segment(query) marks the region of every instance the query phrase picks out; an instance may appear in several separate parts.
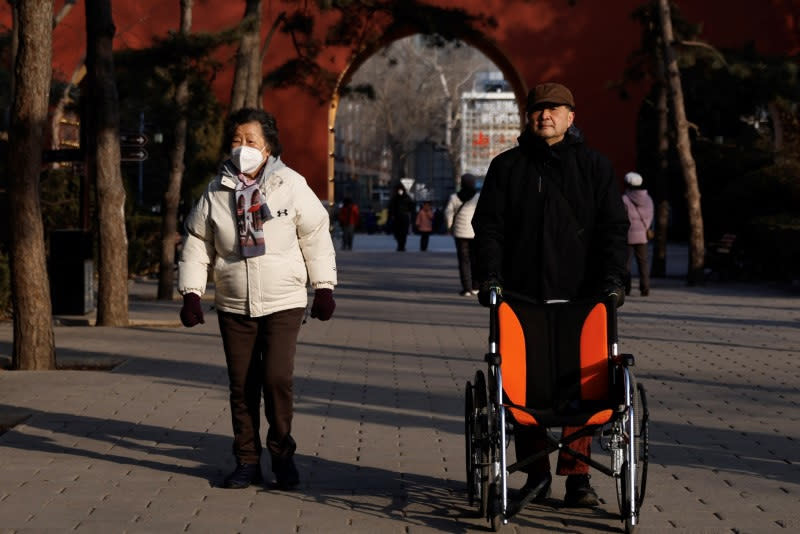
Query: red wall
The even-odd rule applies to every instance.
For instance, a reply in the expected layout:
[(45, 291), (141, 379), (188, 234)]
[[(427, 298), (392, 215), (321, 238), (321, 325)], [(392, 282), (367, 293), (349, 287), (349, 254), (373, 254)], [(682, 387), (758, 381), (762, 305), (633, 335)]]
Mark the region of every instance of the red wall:
[[(577, 100), (576, 119), (591, 145), (610, 156), (619, 174), (631, 169), (635, 158), (635, 119), (646, 86), (634, 87), (631, 100), (623, 101), (607, 86), (621, 77), (628, 55), (639, 46), (640, 28), (629, 16), (640, 0), (616, 0), (612, 2), (578, 1), (576, 7), (569, 7), (567, 0), (541, 0), (534, 2), (518, 0), (440, 1), (430, 2), (445, 7), (458, 7), (495, 16), (498, 25), (471, 42), (499, 63), (509, 79), (515, 80), (515, 90), (521, 98), (531, 86), (542, 81), (559, 81), (571, 87)], [(734, 47), (752, 41), (762, 53), (800, 53), (800, 32), (798, 28), (800, 0), (678, 0), (685, 19), (703, 23), (702, 39), (718, 47)], [(333, 94), (322, 100), (296, 89), (273, 90), (264, 95), (264, 107), (277, 116), (286, 162), (304, 175), (320, 196), (326, 198), (329, 173), (329, 115)], [(112, 2), (116, 30), (115, 47), (145, 47), (152, 39), (178, 27), (178, 1), (142, 0)], [(69, 79), (83, 57), (85, 47), (84, 4), (79, 2), (54, 31), (54, 72), (63, 79)], [(213, 31), (235, 25), (244, 11), (244, 2), (206, 0), (194, 5), (193, 31)], [(294, 53), (287, 37), (277, 34), (265, 61), (265, 71), (282, 63)], [(321, 66), (344, 74), (352, 58), (350, 50), (327, 48), (320, 58)], [(215, 91), (224, 102), (228, 98), (232, 78), (230, 68), (220, 74), (215, 82)], [(264, 33), (283, 6), (281, 1), (264, 2)], [(0, 4), (0, 23), (10, 26), (8, 3)], [(219, 59), (232, 66), (235, 48), (220, 51)], [(318, 18), (317, 30), (320, 36), (324, 33), (326, 17)], [(374, 27), (376, 39), (385, 38), (385, 27)], [(64, 2), (56, 1), (56, 12)]]

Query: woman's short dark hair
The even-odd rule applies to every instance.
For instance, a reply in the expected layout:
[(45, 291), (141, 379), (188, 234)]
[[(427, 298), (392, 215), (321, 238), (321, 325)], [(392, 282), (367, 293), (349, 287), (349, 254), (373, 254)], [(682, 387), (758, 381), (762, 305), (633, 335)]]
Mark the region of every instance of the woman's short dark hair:
[(256, 122), (260, 124), (263, 135), (269, 147), (270, 154), (275, 157), (281, 156), (282, 148), (279, 141), (277, 122), (274, 116), (270, 113), (260, 109), (250, 108), (242, 108), (235, 111), (228, 116), (225, 123), (224, 132), (224, 149), (229, 151), (236, 128), (241, 125), (250, 122)]

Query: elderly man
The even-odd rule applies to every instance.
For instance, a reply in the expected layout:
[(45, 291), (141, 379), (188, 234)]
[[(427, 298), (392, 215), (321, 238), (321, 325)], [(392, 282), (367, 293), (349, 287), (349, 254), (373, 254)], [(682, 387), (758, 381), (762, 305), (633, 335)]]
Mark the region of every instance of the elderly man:
[[(502, 287), (540, 302), (615, 294), (619, 306), (624, 298), (623, 286), (626, 273), (628, 219), (611, 165), (607, 158), (587, 147), (580, 132), (574, 127), (575, 103), (572, 91), (559, 83), (543, 83), (530, 91), (527, 101), (528, 124), (519, 139), (519, 145), (499, 155), (491, 162), (472, 223), (476, 233), (478, 275), (481, 280), (480, 302), (487, 306), (489, 287)], [(563, 453), (558, 459), (557, 474), (567, 475), (565, 501), (567, 506), (594, 506), (599, 500), (589, 481), (589, 465)], [(537, 426), (519, 426), (515, 431), (517, 458), (527, 457), (546, 447), (545, 430)], [(542, 488), (535, 497), (538, 501), (548, 496), (552, 479), (547, 456), (525, 468), (528, 475), (526, 489)], [(573, 441), (572, 448), (589, 456), (591, 435)], [(568, 435), (578, 429), (566, 427), (563, 432)]]

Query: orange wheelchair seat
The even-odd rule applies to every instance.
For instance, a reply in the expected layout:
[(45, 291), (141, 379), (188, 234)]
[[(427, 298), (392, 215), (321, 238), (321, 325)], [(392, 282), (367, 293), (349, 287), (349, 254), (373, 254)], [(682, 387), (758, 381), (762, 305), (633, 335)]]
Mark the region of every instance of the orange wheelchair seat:
[(616, 343), (616, 334), (609, 324), (609, 314), (605, 303), (596, 301), (577, 301), (539, 304), (519, 299), (507, 299), (500, 303), (498, 310), (499, 349), (503, 379), (504, 403), (515, 421), (521, 425), (562, 426), (602, 425), (609, 422), (622, 402), (619, 392), (612, 389), (611, 343)]

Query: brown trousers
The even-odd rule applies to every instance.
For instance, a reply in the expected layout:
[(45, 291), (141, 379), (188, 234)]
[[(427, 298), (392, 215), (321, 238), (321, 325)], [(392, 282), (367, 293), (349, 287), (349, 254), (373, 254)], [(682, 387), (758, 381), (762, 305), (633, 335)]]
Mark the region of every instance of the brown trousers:
[[(547, 447), (546, 430), (538, 426), (531, 426), (515, 425), (515, 445), (516, 455), (518, 460), (528, 457)], [(560, 451), (558, 458), (556, 474), (561, 475), (587, 474), (589, 470), (589, 465), (578, 460), (570, 454)], [(534, 474), (550, 472), (550, 463), (547, 455), (522, 469), (523, 472)], [(570, 448), (589, 457), (592, 436), (588, 435), (577, 439), (568, 444)], [(580, 429), (582, 427), (564, 427), (562, 434), (566, 436)]]
[(286, 457), (294, 453), (295, 446), (290, 434), (293, 414), (293, 372), (297, 338), (305, 308), (295, 308), (256, 318), (219, 311), (218, 318), (226, 358), (230, 388), (230, 403), (234, 437), (233, 451), (239, 463), (248, 464), (259, 463), (262, 447), (259, 431), (261, 393), (263, 389), (266, 417), (269, 427), (266, 443), (269, 451), (273, 456)]
[(631, 289), (631, 273), (633, 256), (636, 260), (639, 274), (639, 290), (646, 292), (650, 290), (650, 276), (648, 260), (648, 243), (642, 244), (628, 245), (627, 269), (626, 288), (626, 293), (630, 293)]

